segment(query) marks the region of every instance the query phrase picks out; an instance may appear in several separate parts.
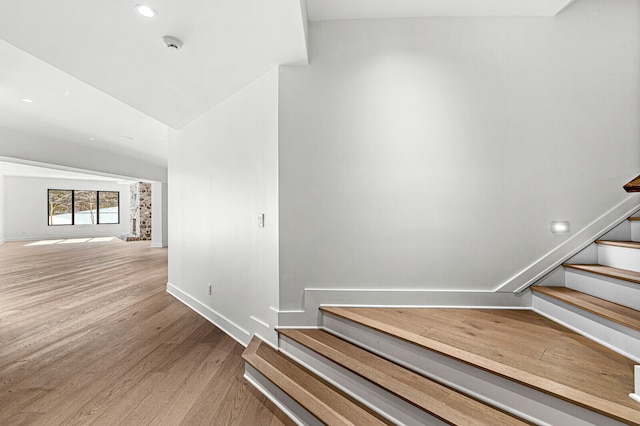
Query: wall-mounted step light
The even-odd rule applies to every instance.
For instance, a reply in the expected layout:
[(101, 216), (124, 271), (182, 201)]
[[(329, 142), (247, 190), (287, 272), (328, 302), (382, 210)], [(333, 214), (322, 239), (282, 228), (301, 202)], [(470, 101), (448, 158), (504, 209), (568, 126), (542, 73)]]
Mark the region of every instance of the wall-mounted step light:
[(557, 235), (566, 235), (570, 234), (570, 223), (567, 221), (551, 221), (550, 226), (550, 230), (552, 234)]

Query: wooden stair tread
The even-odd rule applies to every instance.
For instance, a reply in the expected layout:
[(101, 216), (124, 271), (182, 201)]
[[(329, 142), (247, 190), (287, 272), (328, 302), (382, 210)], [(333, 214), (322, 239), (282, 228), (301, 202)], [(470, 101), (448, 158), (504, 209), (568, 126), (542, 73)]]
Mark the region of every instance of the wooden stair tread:
[(613, 278), (622, 280), (633, 283), (640, 284), (640, 272), (633, 271), (624, 269), (594, 264), (563, 264), (564, 267), (579, 270)]
[(632, 241), (619, 241), (601, 240), (597, 240), (596, 242), (597, 244), (614, 246), (628, 248), (636, 249), (640, 249), (640, 242)]
[(640, 425), (640, 406), (627, 396), (633, 389), (634, 378), (632, 361), (530, 310), (489, 309), (355, 308), (321, 307), (323, 313), (334, 315), (452, 358), (521, 384), (576, 404), (628, 424)]
[(634, 179), (628, 183), (623, 186), (626, 192), (640, 192), (640, 176), (639, 176)]
[(640, 217), (629, 217), (628, 220), (633, 221), (640, 221)]
[(263, 342), (259, 338), (254, 337), (243, 353), (243, 359), (254, 368), (290, 397), (325, 424), (334, 425), (389, 425), (390, 423), (380, 416), (361, 405), (331, 385)]
[(422, 376), (354, 345), (325, 331), (314, 329), (291, 329), (287, 330), (278, 330), (280, 334), (291, 339), (338, 364), (352, 372), (401, 398), (419, 408), (450, 424), (505, 425), (529, 424), (510, 415)]
[(573, 306), (604, 318), (635, 330), (640, 331), (640, 312), (636, 310), (614, 303), (565, 287), (552, 287), (532, 286), (532, 291), (544, 294)]

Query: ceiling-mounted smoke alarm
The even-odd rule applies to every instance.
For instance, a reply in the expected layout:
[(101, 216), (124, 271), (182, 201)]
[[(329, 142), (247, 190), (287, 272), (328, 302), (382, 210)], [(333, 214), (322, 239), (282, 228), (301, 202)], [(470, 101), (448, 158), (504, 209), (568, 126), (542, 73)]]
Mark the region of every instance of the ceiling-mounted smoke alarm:
[(181, 40), (175, 37), (171, 36), (163, 36), (162, 39), (163, 42), (166, 47), (172, 49), (179, 50), (181, 49), (183, 44)]

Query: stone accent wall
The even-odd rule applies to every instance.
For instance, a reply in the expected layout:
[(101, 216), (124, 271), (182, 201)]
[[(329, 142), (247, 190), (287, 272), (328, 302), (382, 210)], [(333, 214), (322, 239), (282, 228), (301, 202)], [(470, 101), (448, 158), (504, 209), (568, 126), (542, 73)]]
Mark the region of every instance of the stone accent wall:
[(130, 207), (131, 211), (130, 218), (130, 231), (137, 240), (151, 240), (151, 183), (137, 182), (130, 186)]

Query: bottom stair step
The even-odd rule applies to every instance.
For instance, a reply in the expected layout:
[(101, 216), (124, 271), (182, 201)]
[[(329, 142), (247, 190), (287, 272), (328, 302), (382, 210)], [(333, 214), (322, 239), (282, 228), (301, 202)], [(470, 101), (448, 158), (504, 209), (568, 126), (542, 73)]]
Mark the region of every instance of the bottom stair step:
[(420, 375), (352, 344), (325, 331), (314, 329), (278, 330), (285, 342), (290, 340), (319, 355), (369, 382), (371, 386), (376, 386), (412, 405), (427, 414), (449, 424), (462, 425), (523, 425), (528, 423)]
[(383, 418), (360, 404), (333, 386), (255, 337), (254, 337), (243, 354), (243, 359), (251, 366), (322, 423), (329, 425), (383, 425), (392, 424)]

